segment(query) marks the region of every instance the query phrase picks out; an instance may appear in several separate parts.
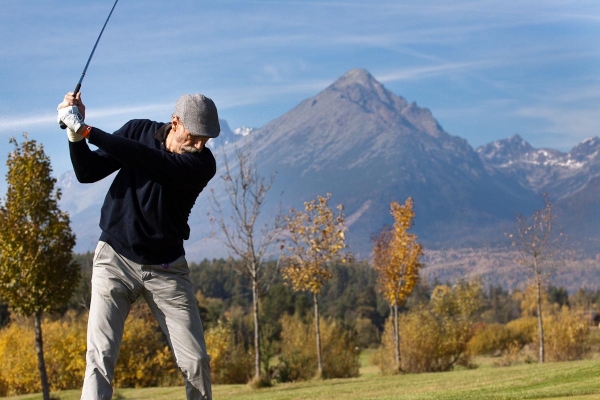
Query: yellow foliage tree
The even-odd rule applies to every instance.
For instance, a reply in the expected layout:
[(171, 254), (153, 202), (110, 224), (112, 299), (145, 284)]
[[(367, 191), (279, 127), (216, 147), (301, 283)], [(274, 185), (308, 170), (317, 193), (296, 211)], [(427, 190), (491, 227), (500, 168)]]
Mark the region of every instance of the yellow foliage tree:
[(318, 375), (322, 375), (323, 367), (319, 321), (319, 308), (318, 297), (325, 282), (333, 277), (327, 266), (332, 260), (341, 259), (341, 251), (346, 247), (345, 240), (345, 233), (346, 229), (342, 212), (343, 208), (341, 204), (337, 206), (337, 215), (330, 209), (328, 204), (331, 194), (327, 193), (326, 197), (319, 196), (315, 199), (304, 203), (305, 211), (290, 209), (290, 215), (285, 217), (284, 222), (287, 231), (286, 246), (288, 255), (285, 259), (282, 271), (283, 277), (292, 287), (296, 291), (309, 291), (313, 294), (318, 370)]
[(6, 180), (8, 186), (5, 200), (0, 203), (0, 300), (10, 305), (13, 312), (28, 317), (33, 316), (35, 327), (35, 346), (38, 358), (39, 377), (44, 400), (50, 400), (49, 384), (44, 355), (44, 349), (41, 322), (43, 313), (56, 311), (60, 306), (69, 300), (80, 279), (80, 266), (72, 260), (72, 250), (75, 244), (75, 237), (70, 228), (69, 215), (59, 209), (60, 190), (55, 189), (56, 179), (51, 176), (52, 170), (49, 157), (44, 153), (43, 146), (25, 136), (25, 141), (19, 144), (13, 137), (10, 141), (16, 148), (8, 155)]
[(384, 228), (374, 240), (372, 259), (373, 266), (378, 276), (378, 288), (392, 309), (393, 313), (393, 323), (395, 358), (397, 371), (401, 370), (400, 339), (398, 323), (398, 310), (404, 303), (414, 288), (419, 279), (419, 270), (424, 265), (418, 261), (423, 252), (422, 247), (417, 241), (417, 235), (408, 233), (415, 216), (412, 199), (409, 197), (402, 206), (397, 202), (391, 202), (391, 212), (395, 222), (391, 229)]

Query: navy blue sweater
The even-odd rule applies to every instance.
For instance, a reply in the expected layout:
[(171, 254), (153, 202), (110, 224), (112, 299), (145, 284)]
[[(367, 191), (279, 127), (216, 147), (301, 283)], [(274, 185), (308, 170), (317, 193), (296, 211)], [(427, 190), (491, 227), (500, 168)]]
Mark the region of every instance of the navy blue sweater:
[(189, 239), (190, 231), (188, 217), (198, 196), (216, 172), (216, 163), (211, 151), (206, 147), (199, 153), (174, 154), (163, 146), (172, 125), (146, 120), (131, 120), (112, 135), (93, 127), (87, 139), (99, 149), (92, 152), (85, 140), (70, 143), (70, 154), (77, 180), (82, 183), (96, 182), (119, 170), (106, 196), (101, 212), (100, 226), (102, 230), (100, 240), (107, 242), (120, 254), (131, 260), (141, 264), (161, 264), (173, 261), (184, 254), (183, 241)]

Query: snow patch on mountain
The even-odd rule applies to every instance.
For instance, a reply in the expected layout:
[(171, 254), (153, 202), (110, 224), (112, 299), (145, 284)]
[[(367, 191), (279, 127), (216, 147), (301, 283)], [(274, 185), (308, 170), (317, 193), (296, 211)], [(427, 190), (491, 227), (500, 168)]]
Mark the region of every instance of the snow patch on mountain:
[(249, 135), (253, 130), (254, 132), (254, 128), (243, 126), (237, 128), (233, 130), (234, 135), (240, 135), (243, 137)]
[(487, 169), (501, 173), (509, 178), (519, 180), (522, 185), (531, 189), (538, 193), (547, 192), (551, 194), (556, 198), (561, 198), (585, 187), (592, 178), (600, 173), (600, 139), (596, 137), (586, 139), (567, 153), (551, 149), (538, 149), (534, 148), (517, 134), (510, 138), (494, 142), (480, 147), (476, 150)]

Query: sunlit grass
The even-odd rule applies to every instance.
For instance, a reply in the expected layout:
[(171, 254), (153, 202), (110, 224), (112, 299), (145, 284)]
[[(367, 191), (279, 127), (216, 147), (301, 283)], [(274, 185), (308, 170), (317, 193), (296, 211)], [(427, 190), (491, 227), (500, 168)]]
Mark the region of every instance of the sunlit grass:
[[(214, 398), (218, 400), (247, 400), (325, 399), (329, 400), (400, 399), (482, 400), (501, 399), (556, 399), (560, 398), (579, 399), (600, 399), (600, 363), (596, 360), (588, 360), (573, 362), (537, 364), (526, 364), (509, 367), (493, 367), (491, 360), (481, 359), (480, 368), (469, 370), (460, 370), (443, 373), (411, 374), (394, 376), (381, 376), (376, 368), (369, 363), (372, 351), (367, 351), (361, 358), (362, 368), (360, 377), (351, 379), (336, 379), (296, 383), (278, 384), (270, 388), (255, 390), (246, 385), (214, 385)], [(117, 398), (127, 399), (172, 400), (185, 399), (185, 391), (183, 387), (171, 387), (167, 388), (119, 389)], [(62, 400), (77, 400), (80, 396), (80, 391), (74, 390), (55, 393)], [(40, 400), (41, 394), (7, 398), (13, 400)]]

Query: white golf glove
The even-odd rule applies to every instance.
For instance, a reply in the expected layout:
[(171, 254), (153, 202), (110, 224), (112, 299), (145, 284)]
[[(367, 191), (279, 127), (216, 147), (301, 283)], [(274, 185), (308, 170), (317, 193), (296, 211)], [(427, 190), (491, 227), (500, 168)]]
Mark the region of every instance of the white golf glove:
[(61, 120), (67, 127), (67, 132), (68, 138), (70, 142), (77, 142), (82, 140), (85, 138), (81, 135), (76, 133), (83, 124), (84, 122), (82, 117), (79, 111), (77, 106), (67, 106), (69, 107), (59, 108), (58, 111), (58, 117), (57, 119), (60, 124)]

